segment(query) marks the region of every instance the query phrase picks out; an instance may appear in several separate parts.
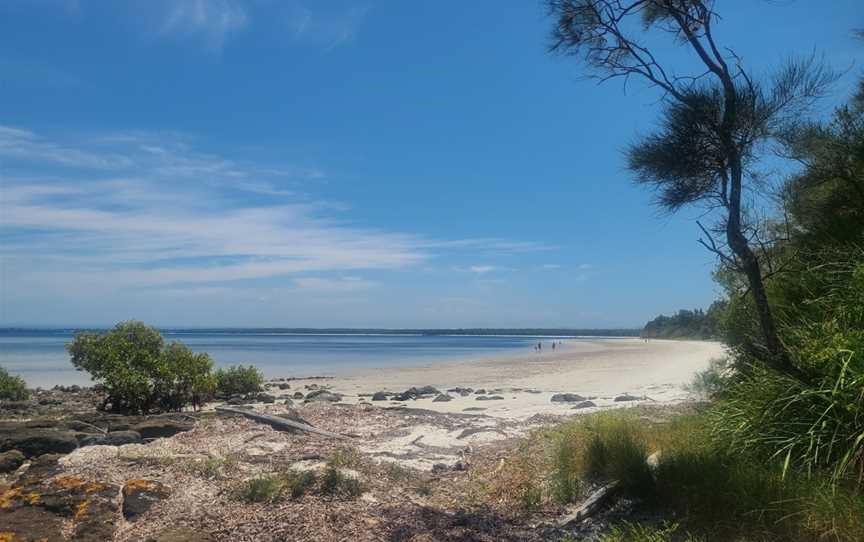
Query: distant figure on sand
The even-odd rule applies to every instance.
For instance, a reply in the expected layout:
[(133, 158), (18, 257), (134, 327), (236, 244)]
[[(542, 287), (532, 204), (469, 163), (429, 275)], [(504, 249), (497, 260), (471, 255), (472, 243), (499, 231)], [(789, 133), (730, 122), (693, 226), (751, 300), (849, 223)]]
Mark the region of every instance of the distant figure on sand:
[(556, 347), (556, 345), (555, 341), (552, 341), (552, 350), (554, 351)]
[(542, 343), (540, 342), (538, 342), (537, 347), (538, 352), (541, 352), (542, 350)]

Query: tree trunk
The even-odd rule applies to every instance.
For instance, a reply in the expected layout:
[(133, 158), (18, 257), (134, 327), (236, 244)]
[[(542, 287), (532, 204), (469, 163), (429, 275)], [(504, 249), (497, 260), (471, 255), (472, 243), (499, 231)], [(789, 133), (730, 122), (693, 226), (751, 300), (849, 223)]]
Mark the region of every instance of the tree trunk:
[(731, 159), (731, 182), (729, 214), (726, 230), (728, 244), (740, 262), (748, 281), (768, 355), (767, 365), (800, 381), (806, 381), (806, 374), (792, 363), (784, 346), (780, 340), (773, 314), (768, 299), (763, 280), (760, 264), (742, 231), (740, 205), (742, 169), (737, 155)]

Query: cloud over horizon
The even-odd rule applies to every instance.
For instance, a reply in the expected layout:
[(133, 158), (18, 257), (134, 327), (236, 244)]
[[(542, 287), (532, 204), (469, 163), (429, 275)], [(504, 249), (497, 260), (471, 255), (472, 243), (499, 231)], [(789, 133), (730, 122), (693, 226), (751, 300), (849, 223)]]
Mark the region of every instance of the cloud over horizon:
[[(358, 292), (374, 287), (376, 282), (352, 273), (403, 270), (453, 251), (489, 252), (537, 250), (546, 248), (529, 242), (479, 238), (435, 239), (416, 234), (357, 225), (346, 218), (341, 206), (305, 195), (305, 187), (327, 175), (316, 165), (250, 163), (200, 151), (189, 136), (140, 132), (111, 133), (71, 139), (47, 137), (19, 127), (0, 126), (0, 158), (5, 172), (0, 190), (0, 256), (3, 260), (4, 290), (18, 294), (30, 292), (83, 293), (161, 290), (179, 295), (204, 291), (217, 296), (222, 288), (249, 288), (251, 284), (323, 293)], [(480, 274), (493, 270), (494, 266), (471, 266), (470, 271)]]

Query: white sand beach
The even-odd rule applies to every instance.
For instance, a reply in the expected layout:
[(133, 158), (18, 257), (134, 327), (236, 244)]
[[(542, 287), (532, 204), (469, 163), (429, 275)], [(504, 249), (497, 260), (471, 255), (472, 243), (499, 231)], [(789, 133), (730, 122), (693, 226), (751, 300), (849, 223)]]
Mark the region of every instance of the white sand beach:
[(426, 366), (369, 370), (325, 380), (296, 380), (291, 382), (292, 390), (308, 391), (306, 387), (322, 386), (344, 395), (343, 402), (353, 403), (369, 400), (369, 395), (378, 391), (401, 392), (413, 386), (433, 386), (442, 391), (459, 387), (486, 391), (485, 397), (496, 396), (503, 399), (477, 399), (482, 395), (449, 393), (453, 400), (436, 403), (432, 397), (403, 402), (375, 402), (379, 406), (400, 405), (451, 413), (473, 412), (501, 418), (522, 419), (538, 414), (572, 414), (573, 403), (550, 401), (555, 393), (571, 393), (580, 395), (594, 402), (598, 409), (615, 405), (615, 397), (624, 394), (640, 397), (645, 401), (671, 403), (686, 399), (689, 395), (683, 387), (690, 382), (696, 372), (705, 368), (711, 359), (723, 355), (723, 345), (717, 342), (652, 340), (647, 343), (640, 339), (599, 339), (565, 343), (553, 352), (546, 348), (542, 354), (532, 353), (524, 355), (467, 360), (432, 364)]

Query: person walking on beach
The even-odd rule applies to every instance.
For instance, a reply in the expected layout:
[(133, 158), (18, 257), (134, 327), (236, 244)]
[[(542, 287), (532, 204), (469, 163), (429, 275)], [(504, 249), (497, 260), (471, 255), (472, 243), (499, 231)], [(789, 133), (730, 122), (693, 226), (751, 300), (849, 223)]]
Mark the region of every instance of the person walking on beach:
[(554, 351), (556, 347), (556, 345), (555, 341), (552, 341), (552, 350)]

